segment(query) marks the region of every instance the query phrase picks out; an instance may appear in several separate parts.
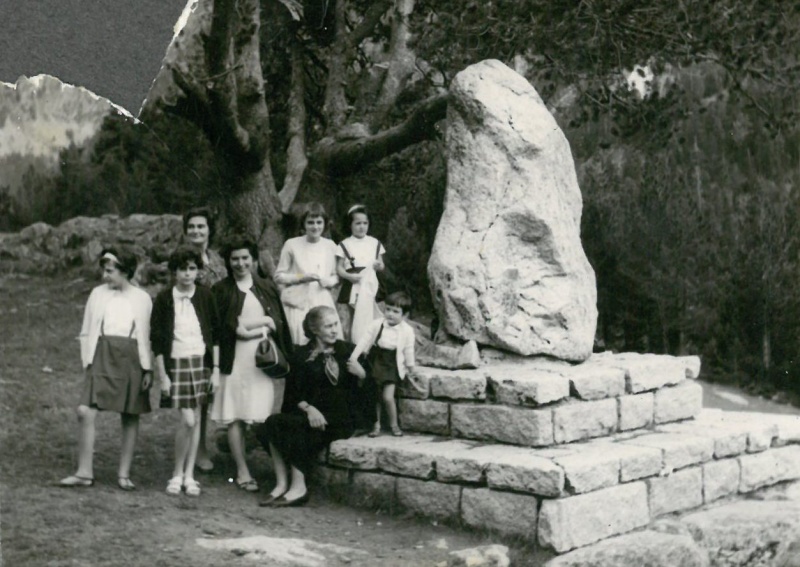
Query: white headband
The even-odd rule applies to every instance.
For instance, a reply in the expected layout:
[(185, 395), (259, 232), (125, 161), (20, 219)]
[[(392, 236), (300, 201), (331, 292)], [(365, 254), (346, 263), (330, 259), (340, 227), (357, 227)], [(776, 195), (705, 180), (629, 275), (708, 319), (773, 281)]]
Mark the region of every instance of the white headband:
[(101, 265), (104, 259), (105, 260), (110, 260), (114, 262), (118, 265), (121, 265), (121, 262), (119, 260), (113, 253), (109, 252), (105, 252), (101, 258), (100, 259)]
[(356, 204), (352, 206), (351, 206), (347, 213), (348, 215), (354, 212), (356, 209), (361, 208), (365, 208), (365, 205), (361, 204)]

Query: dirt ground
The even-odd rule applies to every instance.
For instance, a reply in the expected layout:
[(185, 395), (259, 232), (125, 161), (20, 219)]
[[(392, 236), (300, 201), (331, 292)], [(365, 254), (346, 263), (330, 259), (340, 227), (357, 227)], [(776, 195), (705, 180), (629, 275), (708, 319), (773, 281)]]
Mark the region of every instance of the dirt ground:
[[(77, 338), (84, 305), (93, 282), (82, 278), (62, 280), (6, 274), (0, 278), (0, 425), (2, 444), (0, 510), (2, 556), (6, 567), (43, 566), (53, 567), (115, 565), (136, 566), (299, 565), (408, 566), (441, 564), (449, 551), (499, 542), (497, 536), (460, 530), (411, 517), (400, 517), (377, 511), (351, 509), (332, 502), (315, 490), (309, 505), (303, 508), (275, 510), (256, 506), (260, 496), (244, 493), (231, 482), (236, 470), (226, 454), (215, 455), (216, 471), (199, 477), (204, 493), (198, 498), (166, 496), (164, 489), (171, 472), (175, 412), (160, 409), (143, 418), (131, 477), (139, 489), (129, 494), (116, 488), (120, 420), (113, 414), (99, 415), (95, 462), (96, 486), (86, 489), (65, 489), (55, 486), (58, 479), (76, 470), (77, 424), (74, 411), (82, 378)], [(197, 543), (259, 535), (275, 538), (299, 538), (320, 544), (335, 544), (349, 549), (316, 548), (289, 554), (284, 562), (278, 552), (257, 556), (235, 542), (223, 550), (210, 550)], [(249, 454), (252, 470), (265, 492), (272, 486), (268, 457), (258, 448)], [(511, 541), (513, 565), (539, 565), (545, 557)]]

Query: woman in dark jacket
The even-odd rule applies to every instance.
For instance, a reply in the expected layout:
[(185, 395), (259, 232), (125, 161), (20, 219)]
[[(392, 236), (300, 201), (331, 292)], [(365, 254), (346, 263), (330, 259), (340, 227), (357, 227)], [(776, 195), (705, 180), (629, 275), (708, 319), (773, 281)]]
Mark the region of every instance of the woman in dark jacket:
[(305, 478), (320, 451), (333, 441), (351, 436), (355, 428), (359, 386), (365, 377), (363, 367), (347, 362), (355, 346), (339, 339), (339, 318), (333, 308), (318, 305), (310, 310), (303, 321), (304, 332), (311, 342), (296, 349), (290, 363), (291, 372), (288, 378), (281, 414), (270, 416), (264, 424), (256, 428), (256, 435), (264, 447), (271, 452), (277, 483), (268, 498), (262, 502), (261, 506), (299, 506), (309, 501)]
[(228, 438), (231, 454), (237, 465), (237, 486), (249, 492), (258, 491), (258, 485), (251, 475), (245, 459), (243, 436), (244, 424), (262, 424), (274, 410), (276, 395), (276, 381), (255, 366), (255, 354), (259, 341), (269, 333), (287, 357), (292, 353), (292, 346), (289, 331), (277, 289), (272, 281), (255, 276), (252, 269), (258, 252), (254, 242), (245, 238), (235, 238), (223, 248), (223, 257), (229, 274), (227, 278), (215, 284), (212, 290), (217, 311), (220, 358), (220, 376), (210, 416), (213, 420), (228, 427)]

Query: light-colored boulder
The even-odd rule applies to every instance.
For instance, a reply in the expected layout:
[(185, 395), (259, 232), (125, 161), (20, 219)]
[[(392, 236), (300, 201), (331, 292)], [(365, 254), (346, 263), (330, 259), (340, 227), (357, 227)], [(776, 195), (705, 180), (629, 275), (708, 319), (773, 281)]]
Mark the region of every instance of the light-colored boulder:
[(567, 492), (575, 494), (584, 493), (618, 484), (620, 476), (620, 456), (610, 449), (611, 444), (597, 444), (584, 447), (574, 454), (562, 457), (557, 457), (553, 460), (564, 470)]
[(699, 377), (701, 369), (701, 360), (699, 356), (691, 355), (693, 356), (683, 356), (677, 357), (685, 366), (685, 375), (687, 379), (696, 379)]
[(691, 467), (666, 476), (652, 478), (647, 480), (650, 498), (650, 513), (653, 517), (673, 512), (695, 508), (703, 504), (703, 472), (701, 467)]
[(573, 395), (584, 400), (591, 400), (616, 397), (625, 393), (625, 373), (624, 369), (598, 364), (593, 364), (591, 357), (588, 361), (575, 366), (564, 372), (564, 376), (569, 379)]
[[(507, 458), (521, 450), (517, 447), (506, 445), (477, 445), (451, 451), (436, 456), (436, 479), (445, 482), (461, 482), (477, 483), (485, 481), (485, 472), (490, 463)], [(470, 442), (461, 442), (467, 444)]]
[(431, 400), (408, 399), (402, 398), (398, 400), (399, 421), (403, 429), (410, 431), (432, 433), (439, 435), (449, 435), (449, 403)]
[(554, 437), (555, 443), (567, 443), (607, 435), (617, 430), (618, 424), (617, 399), (603, 399), (599, 400), (564, 403), (553, 408)]
[(569, 380), (561, 375), (550, 371), (514, 364), (496, 364), (485, 368), (489, 383), (498, 403), (509, 405), (532, 406), (537, 406), (568, 398), (570, 394)]
[(597, 318), (595, 277), (580, 242), (581, 194), (577, 182), (572, 155), (567, 140), (533, 87), (522, 77), (498, 61), (489, 60), (470, 66), (458, 74), (451, 83), (448, 110), (447, 144), (448, 182), (443, 211), (428, 266), (432, 295), (444, 329), (454, 336), (525, 355), (543, 354), (566, 360), (583, 361), (591, 354)]
[(653, 433), (639, 436), (621, 443), (628, 445), (635, 445), (658, 448), (662, 450), (663, 458), (663, 468), (666, 473), (688, 466), (708, 461), (712, 458), (714, 445), (713, 440), (708, 438), (692, 435), (665, 433)]
[(408, 380), (404, 380), (399, 383), (397, 387), (397, 395), (401, 398), (426, 399), (430, 396), (430, 379), (438, 370), (425, 366), (417, 366), (416, 378), (413, 383)]
[(504, 453), (498, 453), (485, 471), (488, 487), (503, 490), (511, 490), (552, 497), (560, 496), (564, 490), (565, 484), (564, 470), (550, 459), (539, 456), (533, 451), (520, 448), (514, 448)]
[(387, 437), (377, 458), (377, 465), (383, 471), (395, 474), (425, 479), (433, 478), (436, 459), (451, 452), (461, 452), (469, 447), (466, 443), (458, 440), (436, 441), (429, 437), (413, 436), (407, 436), (399, 439)]
[(654, 399), (654, 420), (656, 424), (671, 422), (691, 418), (698, 414), (702, 408), (703, 389), (701, 385), (694, 381), (685, 381), (675, 386), (662, 388), (655, 392)]
[(545, 563), (544, 567), (631, 567), (636, 566), (659, 567), (708, 567), (709, 563), (707, 553), (703, 550), (688, 535), (676, 535), (647, 530), (606, 539), (603, 541), (559, 556)]
[(531, 539), (535, 539), (538, 502), (534, 496), (497, 491), (484, 488), (471, 489), (465, 487), (462, 492), (461, 509), (461, 518), (465, 525), (481, 530), (492, 530), (504, 535), (524, 537)]
[(772, 561), (782, 554), (800, 534), (800, 503), (788, 501), (752, 501), (748, 500), (730, 503), (689, 514), (682, 517), (682, 521), (689, 529), (698, 544), (707, 550), (712, 565), (721, 565), (733, 567), (770, 566), (776, 564)]
[(508, 555), (508, 547), (502, 545), (494, 544), (469, 549), (454, 551), (449, 553), (447, 563), (447, 567), (507, 567), (511, 564)]
[(697, 419), (689, 421), (658, 426), (657, 430), (661, 432), (677, 433), (702, 436), (712, 439), (714, 444), (714, 457), (719, 459), (738, 455), (746, 451), (748, 442), (748, 432), (740, 426), (734, 426), (716, 421), (712, 423)]
[(435, 398), (444, 398), (454, 400), (484, 400), (486, 396), (486, 388), (487, 382), (485, 373), (481, 370), (433, 370), (429, 369), (431, 396)]
[(521, 409), (497, 405), (471, 404), (452, 404), (450, 409), (451, 415), (451, 431), (453, 436), (461, 438), (495, 441), (525, 446), (547, 446), (553, 443), (552, 409)]
[(348, 504), (357, 507), (362, 507), (386, 509), (391, 509), (395, 503), (395, 494), (397, 477), (383, 474), (355, 471), (353, 475), (348, 496)]
[(626, 392), (634, 394), (649, 391), (653, 391), (668, 385), (677, 385), (686, 379), (686, 364), (674, 357), (665, 355), (629, 353), (611, 354), (604, 353), (592, 357), (591, 361), (602, 364), (624, 369), (626, 373)]
[(619, 427), (621, 431), (645, 428), (649, 427), (653, 424), (654, 416), (654, 394), (650, 392), (640, 394), (619, 396)]
[(352, 438), (335, 441), (330, 445), (328, 455), (328, 462), (335, 466), (365, 470), (374, 470), (378, 468), (377, 461), (377, 457), (381, 449), (382, 444), (380, 438), (356, 437)]
[(451, 485), (428, 481), (399, 477), (397, 481), (396, 491), (397, 501), (401, 507), (416, 514), (431, 518), (454, 521), (458, 519), (461, 487), (456, 485)]
[(538, 540), (541, 545), (561, 553), (645, 526), (650, 520), (647, 490), (645, 482), (639, 481), (566, 498), (544, 500), (539, 512)]
[(739, 460), (741, 467), (739, 492), (748, 492), (783, 481), (794, 480), (800, 477), (800, 445), (791, 445), (786, 447), (772, 449), (759, 453), (740, 456)]
[(734, 494), (738, 491), (740, 479), (740, 462), (736, 459), (722, 459), (703, 464), (703, 496), (706, 503), (728, 495)]

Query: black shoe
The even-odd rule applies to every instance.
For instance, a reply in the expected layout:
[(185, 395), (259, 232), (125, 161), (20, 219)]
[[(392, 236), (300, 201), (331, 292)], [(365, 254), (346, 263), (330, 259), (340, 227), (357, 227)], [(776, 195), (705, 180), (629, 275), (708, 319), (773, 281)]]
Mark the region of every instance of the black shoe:
[(289, 500), (282, 496), (273, 501), (273, 503), (269, 506), (274, 507), (299, 507), (305, 505), (309, 500), (309, 496), (308, 492), (300, 497), (293, 499)]
[(259, 503), (259, 507), (272, 507), (276, 501), (283, 497), (285, 493), (275, 496), (270, 495)]

